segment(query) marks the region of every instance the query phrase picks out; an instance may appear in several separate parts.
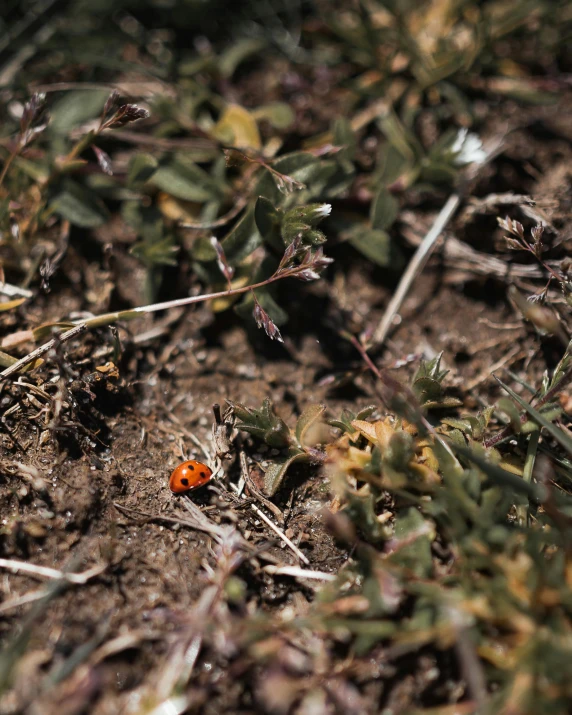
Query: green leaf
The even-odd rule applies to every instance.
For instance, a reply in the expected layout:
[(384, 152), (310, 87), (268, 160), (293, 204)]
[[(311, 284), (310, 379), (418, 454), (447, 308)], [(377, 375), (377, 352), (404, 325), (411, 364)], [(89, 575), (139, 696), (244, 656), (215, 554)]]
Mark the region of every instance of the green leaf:
[(495, 376), (496, 380), (511, 397), (531, 416), (534, 421), (543, 426), (552, 437), (567, 451), (572, 455), (572, 439), (563, 431), (546, 419), (539, 411), (534, 408), (500, 380), (499, 378)]
[(95, 228), (106, 222), (108, 218), (108, 213), (104, 204), (92, 193), (79, 184), (68, 178), (63, 181), (53, 195), (49, 206), (51, 210), (69, 221), (73, 224), (85, 228)]
[(296, 462), (308, 462), (310, 457), (304, 452), (298, 452), (281, 460), (273, 461), (266, 470), (264, 483), (266, 492), (269, 496), (273, 496), (279, 489), (289, 467)]
[(110, 93), (108, 90), (79, 90), (66, 93), (51, 109), (51, 115), (50, 130), (58, 134), (67, 135), (74, 127), (98, 116), (103, 108), (104, 104)]
[(166, 236), (157, 241), (150, 242), (146, 241), (142, 241), (136, 244), (129, 251), (145, 264), (148, 268), (161, 265), (168, 265), (172, 266), (177, 264), (176, 254), (179, 250), (179, 246), (174, 245), (173, 236)]
[(308, 430), (313, 424), (321, 419), (326, 409), (325, 405), (319, 404), (308, 405), (299, 418), (296, 425), (296, 438), (299, 444), (303, 447), (305, 436)]
[(419, 377), (414, 381), (413, 390), (421, 404), (425, 404), (426, 402), (438, 400), (442, 396), (443, 390), (440, 382), (437, 380), (430, 377)]
[(254, 211), (251, 207), (243, 216), (240, 220), (226, 236), (222, 239), (221, 243), (225, 252), (227, 259), (231, 265), (235, 265), (252, 254), (254, 250), (262, 244), (262, 238), (257, 228), (254, 216)]
[(293, 124), (296, 115), (289, 105), (283, 102), (274, 102), (269, 104), (258, 107), (252, 111), (252, 115), (258, 120), (263, 119), (267, 120), (275, 129), (284, 130)]
[(242, 405), (230, 402), (229, 403), (233, 409), (234, 414), (242, 421), (236, 424), (236, 428), (241, 430), (246, 431), (262, 439), (270, 446), (277, 448), (282, 448), (288, 446), (291, 442), (290, 430), (283, 420), (275, 414), (270, 400), (266, 397), (261, 407), (259, 410), (247, 408)]
[(256, 202), (254, 212), (254, 217), (256, 225), (260, 234), (265, 241), (274, 248), (281, 252), (284, 249), (280, 234), (280, 229), (282, 217), (282, 212), (274, 207), (273, 203), (263, 196), (259, 196)]
[[(5, 368), (10, 367), (19, 360), (0, 350), (0, 366)], [(24, 373), (30, 371), (40, 366), (45, 361), (41, 358), (39, 358), (27, 365), (22, 368), (18, 371)]]
[(384, 267), (389, 265), (391, 256), (390, 245), (391, 240), (389, 235), (383, 230), (358, 227), (350, 233), (348, 240), (351, 245), (370, 260), (380, 266)]
[(333, 141), (334, 146), (342, 148), (335, 156), (336, 161), (341, 162), (349, 170), (353, 169), (353, 161), (355, 156), (357, 144), (356, 138), (349, 119), (345, 117), (338, 117), (334, 122), (332, 127)]
[(397, 181), (402, 175), (411, 170), (412, 164), (402, 156), (400, 152), (391, 144), (384, 146), (379, 159), (379, 167), (376, 173), (377, 180), (384, 186), (390, 185)]
[(154, 175), (157, 170), (159, 165), (157, 159), (151, 155), (147, 154), (139, 154), (130, 159), (127, 178), (127, 183), (130, 187), (143, 185), (146, 182)]
[(220, 188), (207, 173), (196, 165), (190, 162), (183, 163), (177, 160), (169, 165), (160, 167), (153, 175), (153, 184), (167, 193), (180, 199), (202, 203), (221, 195)]
[(449, 441), (448, 443), (452, 451), (464, 457), (478, 467), (492, 482), (501, 486), (508, 487), (518, 493), (524, 493), (530, 498), (535, 500), (542, 501), (546, 498), (546, 489), (544, 485), (531, 483), (527, 482), (518, 476), (489, 461), (464, 445), (460, 444), (455, 441)]
[(372, 203), (370, 215), (371, 223), (373, 229), (387, 229), (392, 225), (397, 217), (399, 209), (399, 205), (397, 200), (386, 188), (382, 186), (377, 193)]
[(416, 161), (423, 153), (418, 141), (412, 132), (408, 131), (401, 122), (395, 113), (392, 111), (387, 114), (378, 120), (379, 127), (393, 147), (401, 154), (401, 156), (410, 162)]
[(520, 414), (515, 404), (507, 398), (501, 398), (497, 403), (497, 408), (505, 413), (509, 418), (512, 429), (517, 433), (521, 431), (521, 426)]
[(459, 174), (459, 170), (456, 168), (442, 161), (433, 160), (431, 161), (427, 161), (422, 167), (420, 179), (431, 184), (443, 184), (450, 185), (455, 183)]
[[(194, 260), (201, 262), (207, 262), (216, 261), (217, 255), (215, 250), (208, 236), (204, 235), (194, 239), (191, 248), (191, 253)], [(217, 274), (220, 279), (220, 270), (217, 266)]]
[(379, 544), (384, 542), (391, 537), (390, 527), (381, 523), (377, 518), (376, 507), (376, 498), (372, 492), (360, 490), (359, 492), (349, 491), (346, 494), (347, 504), (345, 511), (354, 524), (359, 528), (362, 534), (367, 541), (374, 544)]
[(216, 63), (217, 70), (225, 78), (231, 78), (237, 67), (246, 59), (260, 52), (266, 45), (266, 41), (258, 38), (244, 38), (235, 42), (225, 51), (220, 55)]
[(352, 419), (362, 420), (366, 419), (378, 408), (374, 405), (370, 405), (365, 407), (358, 411)]
[(419, 578), (428, 578), (432, 572), (431, 542), (433, 537), (433, 526), (427, 522), (416, 508), (411, 507), (402, 514), (398, 515), (395, 522), (395, 530), (392, 542), (392, 553), (390, 558)]

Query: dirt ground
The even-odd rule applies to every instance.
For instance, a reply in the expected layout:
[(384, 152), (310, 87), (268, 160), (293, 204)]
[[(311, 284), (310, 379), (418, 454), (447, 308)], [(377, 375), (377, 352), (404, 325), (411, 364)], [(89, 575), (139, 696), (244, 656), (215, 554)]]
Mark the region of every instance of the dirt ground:
[[(12, 642), (29, 618), (28, 639), (13, 688), (3, 700), (1, 713), (28, 712), (32, 715), (88, 712), (97, 715), (144, 712), (140, 689), (165, 661), (179, 632), (187, 626), (208, 583), (204, 571), (213, 547), (210, 536), (189, 527), (184, 499), (169, 492), (168, 475), (183, 458), (205, 458), (196, 440), (209, 449), (214, 405), (232, 401), (257, 408), (267, 396), (290, 425), (309, 403), (325, 403), (331, 417), (372, 404), (382, 411), (375, 385), (356, 350), (339, 335), (340, 315), (355, 334), (377, 325), (398, 279), (395, 273), (377, 268), (329, 231), (324, 223), (332, 263), (323, 280), (290, 294), (288, 283), (278, 286), (278, 295), (288, 296), (289, 322), (283, 327), (284, 345), (276, 344), (229, 312), (213, 315), (208, 305), (166, 313), (117, 330), (124, 350), (115, 357), (107, 327), (57, 349), (38, 372), (1, 383), (0, 466), (1, 557), (79, 573), (104, 565), (84, 583), (70, 584), (37, 611), (15, 600), (40, 589), (36, 575), (1, 571), (0, 640)], [(490, 374), (508, 369), (538, 378), (560, 358), (556, 339), (543, 338), (540, 351), (533, 327), (525, 323), (507, 299), (505, 278), (455, 263), (442, 244), (414, 285), (384, 351), (371, 356), (379, 366), (389, 366), (400, 380), (408, 381), (422, 356), (429, 359), (443, 350), (449, 391), (472, 410), (499, 397), (499, 390)], [(567, 94), (556, 108), (522, 108), (507, 101), (490, 116), (484, 137), (505, 129), (504, 152), (486, 169), (446, 233), (485, 255), (503, 255), (495, 216), (506, 213), (504, 207), (467, 212), (473, 200), (508, 191), (529, 194), (552, 225), (555, 255), (568, 251), (572, 228), (572, 136), (567, 118), (572, 96)], [(223, 476), (192, 499), (215, 524), (233, 524), (258, 553), (236, 571), (247, 587), (244, 608), (275, 615), (314, 601), (315, 587), (262, 570), (266, 564), (298, 564), (291, 551), (245, 502), (238, 503), (227, 483), (240, 479), (238, 448), (226, 462)], [(118, 306), (141, 303), (143, 276), (132, 257), (107, 255), (105, 246), (129, 234), (119, 217), (94, 235), (87, 249), (77, 249), (72, 228), (70, 248), (48, 294), (24, 314), (27, 324), (36, 325), (84, 310), (87, 291), (91, 312), (108, 303), (107, 284), (113, 274), (113, 303)], [(327, 479), (319, 468), (295, 467), (273, 500), (282, 514), (281, 528), (306, 557), (312, 570), (335, 574), (348, 559), (349, 550), (333, 538), (321, 511), (332, 500)], [(190, 685), (195, 698), (192, 711), (207, 713), (283, 712), (265, 689), (264, 659), (242, 661), (219, 645), (201, 650)], [(381, 650), (361, 664), (361, 671), (345, 670), (343, 644), (334, 665), (353, 684), (351, 693), (338, 691), (335, 712), (361, 713), (398, 712), (402, 687), (415, 689), (439, 654), (418, 653), (402, 666), (409, 680), (385, 664)], [(428, 228), (441, 204), (420, 194), (399, 226), (411, 249)], [(245, 452), (252, 480), (261, 485), (270, 450), (243, 434), (235, 445)], [(63, 403), (60, 418), (44, 424), (45, 402), (36, 387)], [(160, 300), (177, 294), (178, 270), (167, 270)], [(10, 335), (20, 318), (5, 318), (1, 334)], [(255, 80), (241, 94), (255, 104)], [(120, 370), (98, 370), (112, 359)], [(455, 665), (449, 665), (450, 679), (456, 681)]]

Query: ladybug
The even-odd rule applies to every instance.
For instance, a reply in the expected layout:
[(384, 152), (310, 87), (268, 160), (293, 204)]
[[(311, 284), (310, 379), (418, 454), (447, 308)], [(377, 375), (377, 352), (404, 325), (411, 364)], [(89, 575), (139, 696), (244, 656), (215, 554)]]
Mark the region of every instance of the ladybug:
[(200, 487), (208, 483), (211, 479), (213, 474), (211, 469), (205, 464), (195, 460), (190, 460), (184, 462), (177, 466), (170, 476), (169, 483), (169, 487), (172, 492), (176, 494), (184, 493)]

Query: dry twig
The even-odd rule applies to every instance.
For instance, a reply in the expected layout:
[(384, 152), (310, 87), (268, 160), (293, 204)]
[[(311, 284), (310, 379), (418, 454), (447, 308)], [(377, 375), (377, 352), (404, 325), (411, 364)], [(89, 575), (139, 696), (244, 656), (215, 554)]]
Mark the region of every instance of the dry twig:
[(15, 572), (21, 572), (42, 578), (57, 579), (74, 584), (82, 585), (95, 576), (99, 575), (107, 568), (107, 564), (99, 564), (84, 572), (80, 573), (72, 573), (52, 568), (31, 564), (23, 561), (0, 558), (0, 568), (5, 568), (13, 570)]

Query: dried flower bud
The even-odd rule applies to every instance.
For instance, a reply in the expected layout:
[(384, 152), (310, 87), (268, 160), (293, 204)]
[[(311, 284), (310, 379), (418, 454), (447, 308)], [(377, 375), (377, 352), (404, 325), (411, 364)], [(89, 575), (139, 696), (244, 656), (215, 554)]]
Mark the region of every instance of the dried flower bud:
[(323, 248), (320, 247), (312, 256), (312, 264), (315, 270), (320, 271), (324, 269), (333, 262), (333, 259), (329, 257), (324, 255)]
[(304, 282), (310, 282), (319, 279), (319, 274), (315, 271), (311, 269), (306, 269), (296, 274), (295, 277), (300, 280)]
[(214, 235), (210, 237), (210, 242), (217, 254), (217, 262), (219, 269), (229, 284), (234, 276), (235, 269), (229, 265), (223, 248), (221, 244)]
[(572, 415), (572, 397), (567, 391), (560, 393), (559, 398), (558, 396), (560, 406), (567, 415)]
[(531, 229), (531, 233), (533, 238), (535, 242), (540, 242), (542, 238), (544, 231), (544, 226), (540, 224)]
[(224, 148), (223, 152), (225, 156), (226, 166), (230, 168), (233, 167), (237, 167), (243, 165), (247, 160), (245, 156), (240, 152), (234, 149)]
[(148, 110), (133, 104), (125, 104), (120, 106), (110, 119), (104, 122), (101, 128), (106, 129), (119, 128), (138, 120), (148, 118), (150, 114)]
[(291, 263), (291, 262), (301, 249), (301, 236), (297, 236), (287, 247), (281, 260), (279, 268), (284, 268)]
[(49, 115), (46, 105), (46, 95), (43, 93), (35, 93), (25, 105), (20, 122), (20, 144), (23, 148), (32, 141), (36, 135), (42, 132), (46, 128), (49, 121)]
[(508, 232), (519, 237), (519, 238), (524, 239), (524, 229), (521, 223), (507, 216), (503, 219), (499, 217), (497, 219), (499, 226)]
[(103, 172), (108, 175), (113, 175), (111, 160), (108, 154), (104, 151), (96, 146), (91, 146), (96, 156), (99, 165)]
[(119, 106), (120, 93), (116, 90), (114, 90), (107, 99), (102, 112), (102, 116), (104, 119), (112, 115), (116, 111)]
[(301, 190), (307, 187), (305, 184), (296, 180), (292, 177), (273, 170), (271, 173), (277, 187), (282, 193), (287, 194), (291, 193), (295, 190)]
[(264, 309), (260, 305), (253, 292), (252, 294), (254, 299), (253, 316), (259, 329), (262, 327), (270, 339), (283, 343), (284, 341), (278, 328)]
[(505, 237), (506, 242), (509, 250), (521, 250), (524, 248), (523, 247), (518, 240), (509, 237)]

